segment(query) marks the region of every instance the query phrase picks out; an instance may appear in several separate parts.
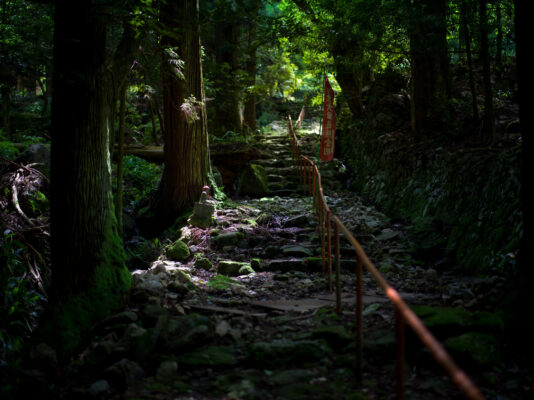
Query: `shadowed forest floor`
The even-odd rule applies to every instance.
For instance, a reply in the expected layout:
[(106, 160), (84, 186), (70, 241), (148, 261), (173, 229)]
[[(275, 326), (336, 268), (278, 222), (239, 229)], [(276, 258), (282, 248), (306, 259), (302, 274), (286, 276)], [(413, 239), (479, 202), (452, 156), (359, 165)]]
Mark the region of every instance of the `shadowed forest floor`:
[[(339, 316), (335, 311), (335, 296), (329, 289), (328, 277), (322, 270), (320, 240), (310, 198), (302, 193), (291, 159), (289, 142), (285, 134), (262, 138), (258, 146), (263, 158), (255, 161), (266, 168), (272, 196), (258, 199), (235, 199), (231, 202), (217, 203), (214, 225), (207, 229), (184, 226), (179, 236), (189, 249), (177, 255), (165, 250), (152, 264), (133, 271), (134, 285), (127, 308), (94, 326), (91, 343), (67, 369), (52, 369), (53, 359), (45, 345), (35, 352), (36, 369), (28, 371), (28, 380), (38, 383), (40, 394), (66, 398), (149, 399), (394, 399), (395, 381), (395, 333), (393, 309), (372, 278), (364, 272), (363, 378), (361, 383), (356, 382), (354, 297), (355, 293), (354, 252), (342, 238), (341, 245), (341, 277), (343, 311)], [(502, 321), (494, 314), (506, 279), (496, 276), (480, 278), (462, 275), (458, 269), (441, 269), (439, 260), (424, 263), (414, 258), (410, 239), (404, 226), (393, 222), (353, 193), (343, 190), (343, 164), (335, 161), (327, 165), (320, 164), (328, 204), (362, 243), (367, 253), (386, 278), (416, 311), (440, 340), (445, 340), (454, 356), (490, 399), (525, 398), (532, 394), (532, 374), (517, 362), (505, 359), (506, 349), (501, 346)], [(407, 340), (406, 399), (454, 399), (462, 396), (409, 331)], [(316, 156), (317, 135), (302, 136), (303, 145), (310, 156)], [(464, 341), (474, 338), (479, 352), (467, 354)]]

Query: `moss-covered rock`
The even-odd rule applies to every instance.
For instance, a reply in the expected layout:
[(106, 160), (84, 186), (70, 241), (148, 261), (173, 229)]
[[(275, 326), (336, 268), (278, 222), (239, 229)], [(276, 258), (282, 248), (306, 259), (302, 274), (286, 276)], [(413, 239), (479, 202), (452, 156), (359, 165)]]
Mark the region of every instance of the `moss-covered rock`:
[(469, 332), (462, 335), (448, 339), (445, 343), (445, 347), (450, 351), (453, 357), (462, 363), (467, 363), (479, 367), (485, 368), (494, 366), (500, 361), (500, 344), (493, 336), (478, 332)]
[(324, 342), (319, 340), (295, 340), (282, 339), (269, 342), (257, 342), (252, 344), (249, 349), (248, 358), (256, 367), (275, 367), (283, 365), (295, 365), (323, 360), (330, 354), (330, 350)]
[(181, 240), (177, 240), (168, 248), (166, 254), (169, 259), (175, 261), (182, 261), (186, 259), (190, 256), (190, 251), (187, 245)]
[(413, 306), (412, 309), (422, 320), (425, 325), (431, 330), (434, 335), (441, 339), (471, 331), (477, 331), (492, 334), (502, 334), (504, 328), (504, 324), (500, 316), (494, 313), (478, 311), (472, 312), (461, 308), (443, 307), (417, 306)]
[(195, 259), (194, 266), (199, 269), (202, 269), (207, 271), (211, 269), (212, 268), (212, 264), (210, 260), (204, 257), (199, 257)]
[(241, 180), (239, 190), (242, 195), (247, 195), (257, 197), (268, 195), (270, 191), (269, 191), (267, 174), (264, 167), (256, 164), (250, 164), (248, 168), (246, 168), (241, 177)]
[(223, 260), (218, 263), (217, 270), (219, 274), (230, 276), (234, 276), (245, 275), (250, 274), (255, 272), (251, 267), (250, 263), (243, 262), (239, 262), (227, 260)]
[(179, 363), (187, 365), (191, 367), (206, 367), (229, 366), (237, 364), (237, 360), (235, 356), (235, 350), (231, 347), (211, 346), (199, 350), (181, 355), (178, 359)]
[(261, 259), (257, 258), (254, 258), (250, 260), (250, 265), (254, 271), (261, 271), (263, 267), (263, 264)]
[(236, 231), (234, 232), (225, 232), (220, 234), (216, 236), (211, 236), (211, 244), (220, 249), (227, 246), (235, 246), (239, 243), (245, 240), (245, 235), (241, 232)]

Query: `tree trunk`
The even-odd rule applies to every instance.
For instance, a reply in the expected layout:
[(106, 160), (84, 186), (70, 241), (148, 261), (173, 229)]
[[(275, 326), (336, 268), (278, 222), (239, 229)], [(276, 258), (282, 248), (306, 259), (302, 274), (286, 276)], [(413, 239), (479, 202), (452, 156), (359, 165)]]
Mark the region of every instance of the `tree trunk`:
[(468, 24), (468, 16), (466, 0), (463, 0), (461, 6), (461, 22), (463, 34), (464, 36), (466, 55), (469, 73), (469, 82), (472, 99), (472, 108), (473, 118), (476, 125), (479, 119), (479, 115), (477, 94), (475, 81), (474, 77), (473, 68), (471, 48), (471, 37)]
[(257, 60), (256, 58), (257, 44), (255, 43), (257, 30), (257, 25), (255, 21), (251, 21), (249, 25), (248, 34), (248, 42), (245, 67), (248, 80), (248, 88), (247, 90), (244, 108), (244, 119), (248, 125), (248, 128), (253, 131), (257, 129), (256, 112), (256, 96), (255, 91), (257, 68)]
[(51, 309), (41, 328), (46, 338), (57, 342), (66, 353), (75, 349), (94, 323), (103, 318), (117, 307), (131, 284), (131, 276), (124, 264), (124, 257), (121, 240), (118, 235), (112, 200), (108, 128), (109, 106), (107, 101), (110, 82), (106, 74), (105, 56), (106, 42), (105, 8), (89, 0), (72, 1), (62, 0), (56, 2), (54, 44), (54, 99), (52, 108), (51, 185), (51, 242), (52, 280), (50, 297)]
[(154, 108), (155, 108), (153, 100), (150, 98), (148, 99), (152, 128), (152, 135), (153, 141), (155, 146), (160, 146), (160, 144), (157, 132), (156, 114)]
[(515, 0), (515, 22), (520, 116), (520, 123), (523, 142), (522, 151), (521, 189), (523, 218), (523, 234), (519, 252), (517, 273), (509, 290), (506, 307), (507, 330), (512, 347), (522, 355), (532, 356), (534, 352), (534, 346), (528, 344), (534, 332), (534, 320), (530, 318), (532, 299), (532, 282), (534, 282), (534, 271), (531, 260), (531, 249), (534, 221), (531, 205), (533, 201), (532, 192), (529, 187), (531, 183), (530, 175), (533, 167), (534, 156), (532, 134), (533, 121), (531, 107), (531, 97), (534, 90), (534, 84), (531, 71), (530, 43), (531, 33), (529, 8), (530, 2), (526, 0)]
[(122, 216), (123, 212), (123, 168), (124, 146), (125, 118), (127, 86), (126, 81), (121, 89), (119, 113), (118, 143), (117, 166), (117, 186), (115, 200), (116, 207), (115, 208), (118, 228), (119, 236), (123, 238), (123, 220)]
[(496, 50), (495, 63), (499, 74), (502, 70), (502, 58), (503, 38), (502, 15), (502, 10), (500, 2), (496, 2), (496, 19), (497, 27)]
[(238, 63), (239, 59), (238, 43), (240, 28), (236, 23), (222, 22), (217, 24), (216, 35), (216, 55), (217, 71), (214, 82), (217, 86), (217, 95), (213, 102), (214, 112), (214, 120), (213, 129), (215, 134), (222, 135), (228, 131), (237, 132), (242, 132), (241, 100), (242, 92), (242, 84), (237, 81), (237, 74), (239, 67)]
[(490, 144), (494, 142), (495, 138), (495, 123), (493, 103), (493, 92), (491, 80), (491, 74), (489, 50), (488, 37), (487, 0), (479, 0), (480, 33), (481, 53), (480, 51), (481, 62), (483, 66), (484, 98), (484, 108), (483, 125), (486, 141)]
[[(164, 97), (164, 160), (165, 166), (155, 202), (152, 206), (151, 215), (145, 216), (151, 220), (150, 227), (153, 232), (170, 226), (178, 216), (198, 201), (203, 187), (207, 182), (207, 176), (209, 165), (208, 140), (205, 118), (205, 113), (198, 11), (198, 0), (184, 0), (166, 5), (162, 11), (162, 22), (170, 35), (165, 35), (162, 39), (162, 46), (166, 48), (170, 47), (179, 49), (179, 56), (184, 62), (183, 79), (177, 75), (170, 60), (164, 55), (162, 70)], [(193, 104), (187, 99), (192, 95), (201, 103)]]
[(361, 64), (363, 56), (360, 46), (352, 41), (348, 41), (342, 38), (337, 38), (332, 46), (332, 50), (336, 71), (336, 79), (342, 90), (342, 92), (353, 115), (357, 116), (363, 112), (363, 106), (361, 94), (362, 88), (362, 73), (358, 70), (357, 66)]
[(445, 0), (413, 0), (414, 22), (410, 28), (410, 48), (412, 75), (412, 129), (416, 137), (420, 138), (434, 131), (443, 132), (449, 120), (449, 109), (448, 102), (450, 94), (448, 49), (446, 38), (447, 29), (446, 22), (446, 16), (447, 4)]

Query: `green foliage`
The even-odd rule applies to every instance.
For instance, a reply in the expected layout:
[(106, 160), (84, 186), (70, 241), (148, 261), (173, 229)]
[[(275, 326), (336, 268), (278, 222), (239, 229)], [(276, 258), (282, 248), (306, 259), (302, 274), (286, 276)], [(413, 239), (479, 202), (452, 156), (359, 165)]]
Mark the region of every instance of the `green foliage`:
[(6, 158), (10, 160), (14, 160), (18, 155), (19, 154), (19, 150), (9, 141), (5, 140), (1, 140), (0, 143), (0, 156)]
[(125, 189), (124, 194), (124, 204), (134, 208), (138, 205), (141, 200), (147, 198), (151, 192), (155, 190), (160, 179), (162, 170), (162, 166), (145, 161), (141, 158), (131, 155), (127, 155), (123, 159)]
[(150, 240), (140, 237), (136, 237), (134, 242), (125, 247), (126, 260), (126, 264), (130, 270), (140, 268), (144, 268), (159, 256), (163, 247), (159, 239), (157, 238)]
[(6, 229), (0, 241), (0, 357), (0, 367), (3, 361), (15, 365), (20, 363), (24, 344), (35, 327), (42, 305), (45, 300), (43, 296), (34, 291), (31, 287), (25, 271), (26, 267), (23, 261), (25, 246), (15, 238), (14, 234)]
[(385, 210), (388, 214), (409, 221), (420, 256), (447, 255), (454, 258), (467, 269), (486, 272), (492, 269), (511, 271), (515, 264), (515, 257), (522, 232), (519, 173), (520, 147), (514, 147), (494, 153), (490, 152), (445, 150), (441, 147), (419, 151), (399, 150), (401, 143), (382, 142), (363, 120), (351, 124), (343, 136), (342, 146), (350, 168), (358, 173), (353, 175), (354, 188)]

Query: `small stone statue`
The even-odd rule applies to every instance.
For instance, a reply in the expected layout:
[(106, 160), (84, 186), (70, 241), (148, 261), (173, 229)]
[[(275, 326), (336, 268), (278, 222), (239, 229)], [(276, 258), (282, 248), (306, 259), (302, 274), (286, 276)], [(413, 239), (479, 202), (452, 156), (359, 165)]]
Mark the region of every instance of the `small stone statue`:
[(194, 206), (194, 211), (192, 216), (190, 217), (189, 222), (190, 225), (202, 228), (206, 228), (210, 226), (214, 213), (215, 209), (214, 205), (208, 202), (210, 189), (209, 186), (203, 186), (201, 195), (200, 199)]

